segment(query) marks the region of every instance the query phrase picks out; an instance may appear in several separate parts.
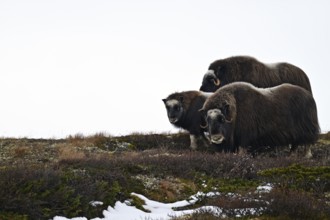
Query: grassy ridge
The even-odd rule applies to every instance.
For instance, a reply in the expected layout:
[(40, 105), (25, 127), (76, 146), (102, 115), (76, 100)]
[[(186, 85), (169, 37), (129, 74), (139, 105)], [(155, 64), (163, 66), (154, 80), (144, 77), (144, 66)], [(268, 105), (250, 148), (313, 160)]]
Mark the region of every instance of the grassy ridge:
[[(69, 217), (86, 216), (87, 218), (102, 217), (102, 211), (117, 201), (122, 201), (131, 198), (130, 192), (141, 193), (152, 199), (169, 202), (185, 199), (199, 191), (207, 192), (216, 190), (223, 194), (217, 198), (203, 198), (195, 205), (215, 205), (223, 208), (228, 218), (235, 218), (232, 210), (240, 208), (261, 208), (267, 206), (267, 211), (262, 213), (261, 219), (328, 219), (330, 212), (329, 204), (330, 200), (330, 134), (322, 135), (319, 143), (312, 147), (313, 158), (305, 159), (300, 154), (288, 155), (286, 147), (254, 156), (244, 152), (238, 155), (213, 152), (207, 149), (201, 149), (193, 152), (189, 150), (189, 136), (184, 133), (177, 134), (135, 134), (119, 137), (98, 134), (87, 137), (80, 135), (71, 136), (66, 139), (58, 140), (13, 139), (0, 139), (0, 219), (48, 219), (58, 215)], [(255, 192), (257, 186), (269, 182), (273, 183), (276, 189), (261, 198)], [(207, 213), (195, 213), (190, 219), (216, 219)], [(102, 201), (104, 205), (95, 207), (90, 204), (91, 201)], [(242, 196), (232, 197), (230, 193), (236, 193)], [(259, 203), (254, 197), (259, 197)], [(139, 206), (137, 199), (135, 204)]]

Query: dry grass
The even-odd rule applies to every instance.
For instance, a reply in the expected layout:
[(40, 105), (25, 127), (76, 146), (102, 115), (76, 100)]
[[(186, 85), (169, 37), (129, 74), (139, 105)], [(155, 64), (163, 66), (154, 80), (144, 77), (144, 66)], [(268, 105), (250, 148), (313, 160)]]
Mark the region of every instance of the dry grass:
[(13, 157), (18, 158), (22, 158), (28, 154), (30, 153), (30, 149), (28, 147), (22, 146), (18, 146), (20, 147), (15, 147), (13, 150)]
[(58, 158), (60, 161), (63, 160), (82, 160), (86, 159), (86, 154), (84, 152), (80, 151), (76, 148), (64, 145), (61, 146), (57, 148), (59, 153)]

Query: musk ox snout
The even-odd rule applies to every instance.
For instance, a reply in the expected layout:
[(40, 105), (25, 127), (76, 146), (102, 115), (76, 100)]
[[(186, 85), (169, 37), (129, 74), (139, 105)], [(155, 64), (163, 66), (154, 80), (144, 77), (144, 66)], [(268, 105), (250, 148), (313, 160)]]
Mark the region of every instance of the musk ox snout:
[(204, 115), (206, 123), (205, 128), (208, 132), (210, 137), (211, 142), (215, 144), (220, 144), (226, 139), (225, 136), (226, 132), (227, 134), (226, 127), (226, 123), (228, 122), (225, 117), (225, 116), (220, 109), (211, 109), (206, 112), (206, 115), (204, 110), (201, 110), (202, 112), (204, 111)]
[(221, 144), (225, 139), (225, 138), (222, 134), (218, 134), (216, 135), (210, 135), (210, 139), (212, 143), (217, 144)]
[(169, 118), (170, 123), (174, 124), (175, 123), (179, 120), (177, 117), (173, 117), (169, 116), (168, 118)]

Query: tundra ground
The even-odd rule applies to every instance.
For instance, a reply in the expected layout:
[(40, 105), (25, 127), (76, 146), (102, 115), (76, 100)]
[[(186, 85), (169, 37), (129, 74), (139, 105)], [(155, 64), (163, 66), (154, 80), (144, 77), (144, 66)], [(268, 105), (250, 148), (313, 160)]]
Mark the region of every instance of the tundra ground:
[[(143, 209), (140, 199), (131, 197), (132, 192), (142, 194), (151, 199), (164, 202), (171, 202), (186, 199), (191, 195), (200, 192), (218, 191), (222, 196), (211, 198), (202, 198), (190, 208), (207, 205), (221, 207), (224, 211), (226, 219), (236, 219), (238, 214), (232, 210), (253, 208), (259, 212), (245, 214), (244, 219), (330, 219), (330, 133), (321, 135), (318, 143), (312, 146), (312, 158), (304, 158), (302, 147), (295, 153), (290, 155), (287, 146), (262, 152), (255, 155), (245, 152), (238, 154), (227, 154), (201, 147), (196, 152), (189, 149), (189, 135), (185, 133), (176, 134), (132, 134), (127, 136), (113, 137), (102, 133), (87, 137), (80, 135), (71, 136), (65, 139), (18, 139), (4, 138), (0, 139), (0, 219), (49, 219), (57, 215), (69, 217), (84, 216), (88, 218), (102, 217), (102, 211), (117, 201), (132, 199), (132, 204)], [(212, 214), (205, 211), (183, 218), (186, 219), (217, 219)], [(269, 194), (256, 194), (256, 187), (268, 183), (275, 187)], [(103, 205), (93, 207), (90, 201), (102, 201)]]

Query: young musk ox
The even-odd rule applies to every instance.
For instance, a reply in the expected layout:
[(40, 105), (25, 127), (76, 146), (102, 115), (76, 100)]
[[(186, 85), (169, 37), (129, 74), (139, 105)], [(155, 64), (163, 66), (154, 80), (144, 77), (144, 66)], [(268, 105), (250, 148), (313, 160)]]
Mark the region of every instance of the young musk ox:
[(288, 63), (265, 64), (252, 57), (244, 56), (235, 56), (224, 59), (217, 60), (210, 64), (208, 71), (204, 76), (200, 90), (206, 92), (213, 92), (222, 86), (226, 85), (226, 84), (238, 81), (248, 82), (259, 88), (264, 88), (273, 87), (284, 83), (288, 83), (302, 87), (311, 92), (311, 87), (309, 79), (302, 69)]
[(194, 150), (197, 148), (197, 139), (201, 137), (205, 138), (204, 132), (200, 125), (202, 124), (201, 120), (203, 119), (199, 111), (202, 107), (207, 97), (211, 95), (210, 93), (206, 93), (198, 91), (187, 91), (185, 92), (179, 92), (171, 94), (165, 99), (162, 99), (165, 105), (167, 111), (167, 115), (170, 123), (177, 127), (182, 128), (186, 130), (190, 133), (190, 148)]
[(235, 82), (222, 87), (207, 99), (200, 111), (204, 117), (206, 122), (205, 129), (208, 130), (211, 142), (218, 144), (225, 143), (233, 151), (237, 151), (239, 147), (250, 147), (252, 151), (259, 150), (265, 147), (271, 147), (292, 145), (291, 151), (299, 145), (308, 145), (316, 142), (320, 131), (318, 121), (316, 104), (311, 93), (301, 87), (290, 84), (284, 84), (270, 88), (256, 88), (252, 84), (243, 82)]

